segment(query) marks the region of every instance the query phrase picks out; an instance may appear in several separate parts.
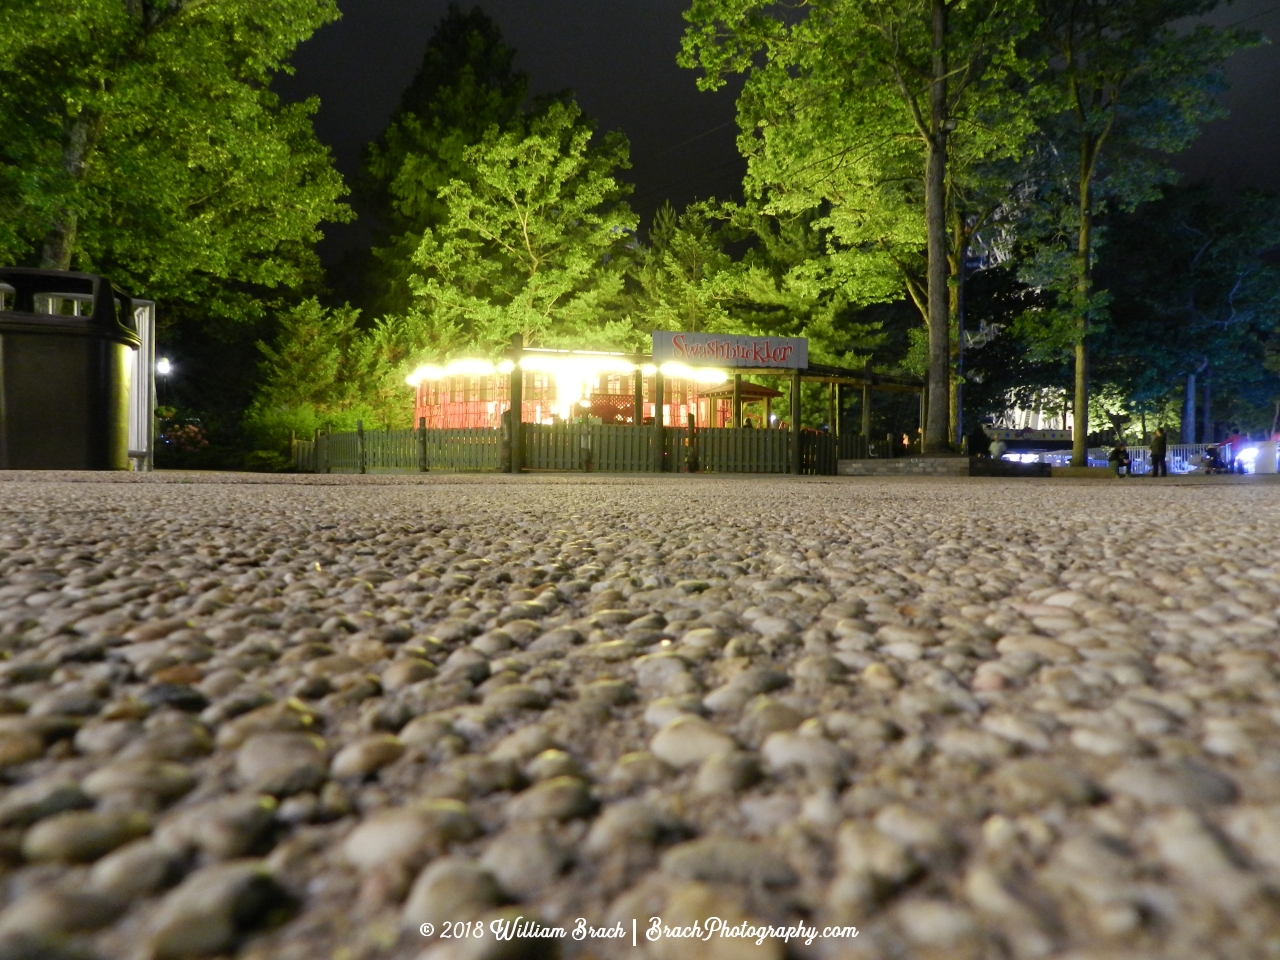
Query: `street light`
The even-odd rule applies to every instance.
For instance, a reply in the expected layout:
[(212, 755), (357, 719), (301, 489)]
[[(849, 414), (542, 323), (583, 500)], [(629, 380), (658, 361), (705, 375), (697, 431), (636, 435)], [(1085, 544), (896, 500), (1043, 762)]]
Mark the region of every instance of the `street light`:
[(169, 358), (161, 357), (156, 364), (156, 373), (162, 377), (166, 377), (171, 373), (173, 368)]

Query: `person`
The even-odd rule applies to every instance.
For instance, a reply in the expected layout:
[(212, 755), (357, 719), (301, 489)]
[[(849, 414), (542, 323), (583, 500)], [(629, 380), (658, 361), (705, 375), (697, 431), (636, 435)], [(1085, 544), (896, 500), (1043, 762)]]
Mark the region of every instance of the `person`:
[(1119, 440), (1116, 445), (1111, 451), (1108, 458), (1109, 463), (1119, 477), (1123, 477), (1128, 475), (1130, 460), (1130, 456), (1123, 440)]
[(1167, 453), (1167, 438), (1163, 427), (1157, 427), (1150, 444), (1151, 476), (1155, 477), (1168, 476), (1166, 459)]
[(990, 441), (982, 424), (978, 422), (975, 426), (974, 430), (969, 439), (969, 451), (972, 456), (979, 457), (985, 457), (990, 455), (989, 446)]
[(746, 417), (743, 422), (743, 428), (748, 429), (753, 429), (755, 425), (753, 421), (750, 417)]
[(1213, 474), (1226, 472), (1227, 466), (1220, 453), (1219, 448), (1215, 445), (1209, 445), (1204, 452), (1204, 469), (1207, 474)]
[(1007, 449), (1007, 445), (1000, 438), (994, 438), (989, 445), (989, 451), (990, 455), (993, 460), (1001, 460)]

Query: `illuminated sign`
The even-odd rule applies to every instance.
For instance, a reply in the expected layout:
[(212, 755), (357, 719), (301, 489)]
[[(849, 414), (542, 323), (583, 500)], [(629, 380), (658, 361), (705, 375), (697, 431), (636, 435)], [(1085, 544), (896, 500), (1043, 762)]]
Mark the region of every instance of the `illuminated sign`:
[(660, 364), (667, 362), (677, 362), (692, 365), (713, 365), (721, 367), (758, 368), (808, 369), (808, 342), (806, 338), (796, 338), (655, 331), (652, 335), (654, 362)]

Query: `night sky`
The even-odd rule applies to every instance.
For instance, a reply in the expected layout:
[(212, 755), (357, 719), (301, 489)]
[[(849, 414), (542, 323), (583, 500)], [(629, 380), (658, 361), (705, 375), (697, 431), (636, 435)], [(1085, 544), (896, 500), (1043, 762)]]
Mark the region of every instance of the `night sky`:
[[(621, 129), (631, 141), (633, 206), (647, 223), (654, 209), (668, 198), (678, 208), (695, 199), (737, 197), (745, 165), (735, 150), (734, 100), (737, 84), (712, 94), (697, 91), (695, 72), (675, 66), (688, 0), (487, 0), (479, 5), (499, 24), (506, 42), (517, 50), (516, 66), (528, 73), (533, 94), (572, 88), (583, 111), (597, 120), (599, 130)], [(344, 18), (319, 32), (295, 54), (296, 76), (280, 80), (276, 87), (289, 99), (318, 95), (322, 105), (315, 124), (320, 139), (332, 147), (338, 168), (351, 181), (358, 169), (363, 145), (379, 136), (420, 63), (429, 35), (447, 8), (447, 0), (340, 0)], [(1232, 118), (1211, 125), (1197, 144), (1176, 162), (1190, 178), (1210, 177), (1229, 189), (1250, 186), (1280, 190), (1280, 44), (1238, 54), (1228, 65), (1233, 89), (1225, 96)], [(1239, 23), (1280, 39), (1280, 1), (1238, 0), (1213, 15), (1219, 25)], [(367, 241), (367, 232), (358, 225), (327, 227), (331, 238), (321, 247), (326, 260)]]

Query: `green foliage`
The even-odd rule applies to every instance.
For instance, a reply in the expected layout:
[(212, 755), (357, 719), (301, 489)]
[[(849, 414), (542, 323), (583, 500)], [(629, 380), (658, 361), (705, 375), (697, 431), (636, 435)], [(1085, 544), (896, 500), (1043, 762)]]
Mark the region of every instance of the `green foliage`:
[(454, 180), (471, 180), (474, 172), (463, 151), (479, 142), (492, 125), (504, 130), (518, 120), (527, 90), (527, 76), (512, 69), (515, 51), (504, 44), (497, 26), (478, 7), (465, 14), (452, 3), (428, 42), (420, 70), (402, 96), (401, 106), (379, 139), (368, 146), (359, 192), (362, 202), (381, 233), (376, 249), (372, 283), (380, 292), (370, 303), (381, 313), (404, 313), (412, 300), (408, 280), (414, 271), (412, 259), (425, 230), (446, 222), (449, 208), (438, 192)]
[(449, 212), (444, 224), (425, 230), (413, 260), (422, 273), (411, 280), (416, 303), (404, 323), (423, 349), (441, 355), (466, 347), (492, 353), (507, 344), (516, 333), (530, 346), (622, 347), (639, 345), (639, 335), (620, 309), (625, 267), (636, 218), (623, 199), (630, 188), (615, 178), (615, 172), (629, 166), (627, 141), (618, 133), (607, 134), (594, 144), (592, 129), (573, 102), (554, 101), (513, 129), (490, 128), (479, 143), (462, 151), (474, 172), (471, 180), (454, 179), (437, 194)]
[(270, 291), (299, 287), (318, 278), (318, 263), (311, 249), (322, 221), (344, 219), (343, 185), (310, 127), (316, 101), (284, 106), (269, 88), (296, 45), (339, 14), (333, 0), (41, 0), (0, 0), (0, 194), (0, 260), (105, 272), (125, 287), (156, 299), (202, 305), (203, 316), (240, 322), (262, 316)]

